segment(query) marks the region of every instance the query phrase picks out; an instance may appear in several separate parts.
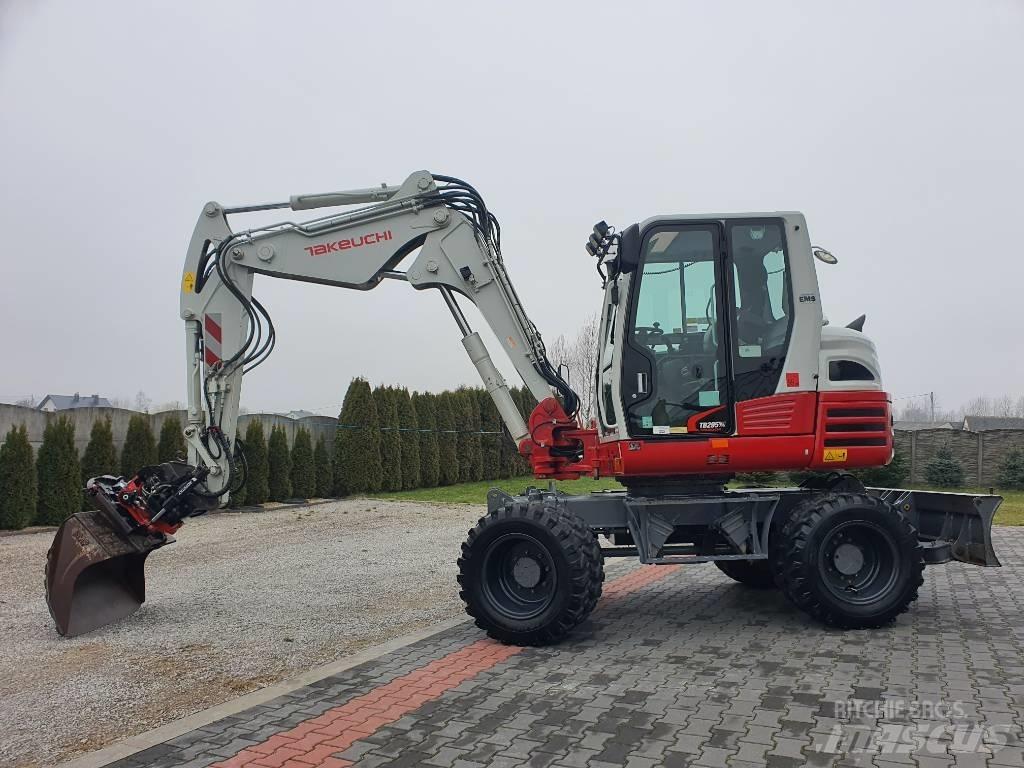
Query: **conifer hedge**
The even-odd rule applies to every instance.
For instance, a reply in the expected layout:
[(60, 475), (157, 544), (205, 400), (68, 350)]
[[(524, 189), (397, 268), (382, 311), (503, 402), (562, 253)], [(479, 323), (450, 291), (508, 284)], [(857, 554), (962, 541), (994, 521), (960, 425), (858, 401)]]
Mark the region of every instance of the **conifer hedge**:
[(316, 495), (321, 498), (329, 498), (333, 496), (335, 487), (332, 455), (325, 438), (322, 434), (318, 440), (314, 452), (315, 473), (316, 485)]
[[(89, 479), (103, 475), (119, 475), (119, 467), (117, 453), (113, 438), (112, 426), (109, 419), (98, 419), (93, 425), (90, 434), (90, 439), (83, 454), (81, 461), (81, 487), (84, 489), (86, 483)], [(89, 502), (87, 494), (82, 494), (83, 509), (92, 509), (93, 505)]]
[(410, 393), (406, 388), (394, 389), (394, 395), (396, 403), (401, 449), (401, 487), (405, 490), (411, 490), (421, 486), (420, 465), (419, 424), (418, 415)]
[(422, 487), (434, 487), (439, 484), (440, 470), (439, 441), (436, 410), (438, 397), (430, 393), (422, 393), (416, 392), (412, 397), (420, 430), (419, 435), (420, 483)]
[(160, 432), (157, 451), (158, 462), (165, 462), (184, 459), (188, 455), (181, 422), (177, 416), (171, 416), (164, 420)]
[(31, 523), (36, 514), (38, 498), (37, 479), (32, 448), (28, 438), (26, 427), (22, 424), (11, 428), (0, 448), (0, 529), (22, 529)]
[(268, 482), (269, 500), (274, 501), (284, 501), (290, 498), (292, 494), (291, 471), (291, 459), (287, 441), (287, 436), (283, 427), (276, 425), (272, 429), (268, 444)]
[(460, 457), (457, 441), (457, 427), (458, 399), (456, 393), (447, 391), (435, 396), (436, 407), (437, 436), (439, 451), (439, 485), (444, 486), (455, 484), (460, 481)]
[(81, 472), (79, 459), (74, 443), (74, 423), (64, 415), (47, 424), (36, 464), (38, 488), (38, 500), (35, 522), (40, 525), (60, 525), (67, 517), (81, 509), (82, 501)]
[(334, 469), (336, 493), (340, 496), (379, 491), (382, 485), (381, 438), (380, 425), (375, 401), (366, 379), (355, 378), (350, 384), (342, 406), (334, 449)]
[(291, 492), (294, 497), (306, 499), (316, 496), (316, 472), (312, 442), (309, 431), (303, 427), (299, 427), (294, 440), (291, 453)]
[(128, 427), (122, 452), (120, 465), (121, 475), (130, 479), (143, 467), (157, 464), (157, 448), (148, 415), (135, 413), (131, 416)]
[(398, 491), (402, 489), (402, 449), (397, 405), (394, 388), (380, 386), (373, 390), (373, 398), (376, 406), (380, 431), (380, 451), (382, 470), (380, 491)]
[(247, 482), (242, 490), (243, 497), (238, 500), (238, 505), (244, 503), (252, 505), (263, 503), (269, 498), (267, 445), (262, 424), (258, 419), (252, 419), (248, 424), (243, 442), (248, 468)]

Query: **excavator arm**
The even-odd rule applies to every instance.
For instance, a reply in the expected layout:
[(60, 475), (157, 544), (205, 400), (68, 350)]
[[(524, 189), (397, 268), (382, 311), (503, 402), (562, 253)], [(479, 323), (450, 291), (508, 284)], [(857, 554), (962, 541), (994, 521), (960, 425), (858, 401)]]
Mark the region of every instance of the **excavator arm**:
[[(75, 514), (62, 525), (47, 558), (47, 604), (61, 634), (78, 635), (134, 612), (145, 601), (143, 563), (150, 552), (169, 543), (184, 519), (223, 505), (245, 481), (244, 450), (235, 436), (243, 376), (265, 361), (277, 340), (269, 311), (252, 295), (255, 274), (369, 291), (387, 279), (404, 281), (417, 290), (436, 289), (452, 313), (467, 351), (509, 432), (523, 453), (530, 453), (540, 476), (567, 476), (558, 470), (581, 460), (584, 450), (577, 421), (578, 397), (548, 360), (541, 336), (523, 308), (502, 261), (499, 224), (475, 189), (458, 179), (418, 171), (398, 186), (291, 197), (288, 202), (230, 207), (212, 201), (203, 207), (189, 245), (181, 286), (181, 316), (185, 325), (188, 459), (144, 468), (133, 479), (108, 476), (90, 479), (87, 489), (97, 510)], [(479, 334), (472, 330), (458, 303), (459, 294), (474, 303), (540, 406), (526, 424)], [(286, 221), (236, 232), (229, 225), (229, 217), (278, 209), (305, 210), (333, 208), (333, 213), (306, 221)]]
[[(474, 302), (524, 382), (539, 402), (551, 397), (553, 387), (561, 393), (570, 417), (574, 417), (576, 396), (547, 359), (542, 337), (527, 316), (506, 271), (500, 252), (500, 229), (477, 192), (465, 182), (420, 171), (409, 176), (401, 186), (294, 196), (288, 202), (229, 208), (212, 201), (203, 208), (190, 242), (182, 281), (181, 316), (185, 323), (185, 348), (188, 377), (188, 415), (185, 430), (190, 463), (209, 472), (202, 479), (208, 491), (224, 496), (238, 480), (235, 432), (243, 375), (266, 359), (275, 343), (274, 327), (265, 308), (252, 295), (255, 274), (369, 291), (388, 278), (405, 282), (417, 290), (436, 289), (452, 312), (466, 349), (511, 436), (519, 444), (528, 437), (528, 429), (479, 334), (472, 331), (459, 306), (456, 294)], [(228, 216), (282, 208), (300, 210), (353, 205), (361, 207), (303, 222), (287, 221), (234, 233), (228, 223)], [(405, 271), (398, 268), (417, 248), (419, 252)]]

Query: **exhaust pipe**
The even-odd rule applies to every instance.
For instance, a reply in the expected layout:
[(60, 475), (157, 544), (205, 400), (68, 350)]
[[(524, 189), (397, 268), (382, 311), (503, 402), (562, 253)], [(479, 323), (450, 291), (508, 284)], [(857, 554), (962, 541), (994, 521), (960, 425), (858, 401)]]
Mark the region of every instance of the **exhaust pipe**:
[(131, 615), (145, 602), (144, 564), (149, 553), (174, 541), (172, 536), (139, 531), (129, 534), (124, 529), (128, 527), (109, 500), (101, 493), (91, 497), (99, 509), (74, 514), (61, 525), (47, 556), (45, 581), (47, 605), (58, 631), (62, 636), (75, 637)]

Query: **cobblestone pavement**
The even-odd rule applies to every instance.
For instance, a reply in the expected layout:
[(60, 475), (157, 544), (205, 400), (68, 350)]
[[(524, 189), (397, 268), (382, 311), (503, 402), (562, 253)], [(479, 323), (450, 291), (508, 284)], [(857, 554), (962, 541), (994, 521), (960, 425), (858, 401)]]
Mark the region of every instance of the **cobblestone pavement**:
[(280, 768), (402, 766), (513, 766), (581, 768), (676, 766), (825, 766), (829, 765), (1024, 766), (1024, 591), (1021, 587), (1024, 529), (997, 529), (995, 546), (1005, 567), (992, 570), (956, 564), (928, 568), (919, 602), (890, 629), (839, 633), (819, 626), (790, 606), (778, 592), (758, 592), (732, 582), (712, 566), (662, 567), (612, 563), (603, 599), (590, 620), (567, 642), (552, 648), (520, 649), (491, 642), (467, 623), (111, 764), (119, 767), (156, 766)]

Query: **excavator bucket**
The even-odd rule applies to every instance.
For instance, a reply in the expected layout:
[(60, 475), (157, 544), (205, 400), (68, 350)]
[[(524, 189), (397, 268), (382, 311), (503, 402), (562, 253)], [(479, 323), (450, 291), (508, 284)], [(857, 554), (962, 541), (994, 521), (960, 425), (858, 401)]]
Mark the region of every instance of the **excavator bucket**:
[(69, 637), (83, 634), (132, 614), (145, 602), (144, 562), (151, 551), (174, 541), (173, 537), (164, 535), (128, 535), (117, 529), (124, 524), (98, 509), (74, 514), (61, 525), (47, 556), (45, 582), (47, 603), (59, 633)]

